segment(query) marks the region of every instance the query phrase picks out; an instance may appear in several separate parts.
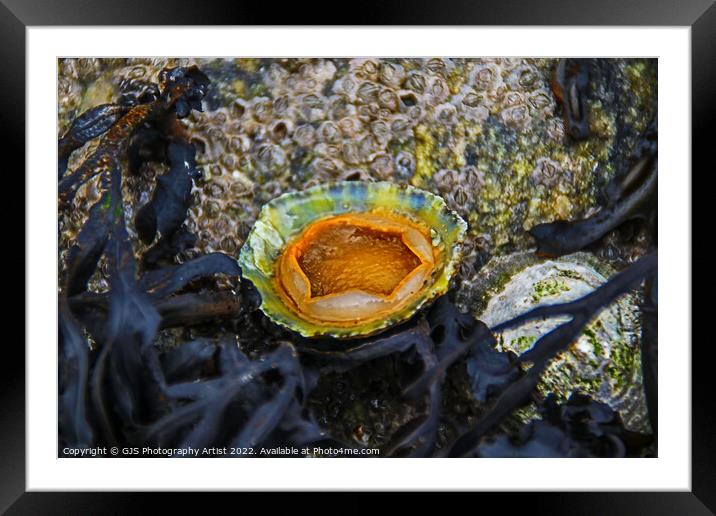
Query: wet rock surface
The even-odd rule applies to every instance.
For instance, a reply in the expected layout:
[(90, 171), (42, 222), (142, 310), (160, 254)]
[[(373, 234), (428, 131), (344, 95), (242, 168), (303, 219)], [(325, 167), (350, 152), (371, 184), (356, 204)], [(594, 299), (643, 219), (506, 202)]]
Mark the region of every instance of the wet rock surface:
[[(525, 230), (541, 222), (581, 217), (595, 207), (606, 184), (624, 164), (656, 111), (656, 60), (587, 60), (590, 76), (585, 105), (589, 115), (590, 137), (576, 143), (565, 134), (563, 111), (550, 87), (556, 59), (435, 59), (359, 60), (269, 60), (257, 59), (215, 60), (167, 59), (145, 60), (68, 60), (60, 62), (58, 133), (63, 134), (72, 119), (87, 108), (116, 99), (121, 91), (154, 80), (163, 67), (197, 63), (212, 81), (204, 113), (191, 113), (186, 126), (198, 150), (197, 163), (205, 174), (193, 192), (194, 201), (189, 218), (190, 229), (200, 236), (196, 251), (234, 251), (239, 249), (265, 202), (282, 193), (333, 180), (359, 178), (407, 183), (438, 193), (471, 224), (470, 241), (477, 248), (487, 245), (492, 255), (532, 245)], [(143, 205), (151, 169), (127, 184), (133, 204)]]

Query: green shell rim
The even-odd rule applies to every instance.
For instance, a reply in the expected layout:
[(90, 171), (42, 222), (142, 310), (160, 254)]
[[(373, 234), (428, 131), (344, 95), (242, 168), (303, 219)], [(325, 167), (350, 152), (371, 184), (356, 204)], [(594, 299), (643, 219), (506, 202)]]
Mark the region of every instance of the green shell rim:
[[(462, 245), (468, 224), (455, 212), (449, 209), (443, 198), (430, 192), (411, 186), (387, 182), (343, 181), (318, 185), (304, 190), (285, 193), (273, 199), (263, 206), (258, 218), (241, 249), (239, 260), (243, 278), (252, 282), (261, 296), (260, 308), (270, 320), (305, 337), (357, 338), (372, 335), (410, 318), (427, 303), (448, 290), (450, 281), (462, 257)], [(274, 273), (277, 261), (286, 244), (309, 224), (321, 219), (345, 213), (369, 211), (378, 207), (389, 208), (402, 215), (430, 226), (434, 245), (442, 246), (447, 255), (444, 266), (424, 293), (413, 302), (387, 317), (353, 326), (319, 325), (304, 319), (283, 301), (275, 286)]]

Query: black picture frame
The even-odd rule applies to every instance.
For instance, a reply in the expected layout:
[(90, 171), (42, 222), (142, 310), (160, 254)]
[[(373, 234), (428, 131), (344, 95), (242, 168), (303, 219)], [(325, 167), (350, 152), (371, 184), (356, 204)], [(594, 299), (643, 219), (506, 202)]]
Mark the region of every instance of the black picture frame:
[[(692, 64), (692, 146), (694, 170), (713, 171), (713, 159), (706, 161), (707, 145), (712, 146), (708, 129), (716, 118), (714, 87), (716, 83), (716, 6), (713, 0), (688, 0), (676, 2), (664, 0), (593, 0), (589, 3), (560, 0), (505, 0), (436, 2), (423, 0), (407, 3), (392, 2), (363, 2), (350, 19), (350, 24), (423, 25), (623, 25), (691, 26)], [(0, 0), (0, 128), (4, 153), (25, 147), (25, 106), (26, 32), (27, 26), (70, 25), (176, 25), (317, 24), (315, 13), (331, 13), (331, 5), (281, 4), (281, 10), (262, 3), (183, 0), (151, 3), (146, 0), (34, 0)], [(692, 492), (590, 493), (533, 493), (512, 497), (510, 503), (555, 514), (712, 514), (716, 509), (716, 415), (712, 396), (710, 347), (695, 340), (692, 349)], [(17, 339), (5, 339), (0, 367), (0, 510), (9, 514), (84, 514), (136, 512), (147, 503), (129, 493), (25, 493), (25, 354)], [(22, 191), (27, 195), (23, 171), (25, 167), (23, 152), (12, 152), (17, 161), (13, 168), (5, 166), (4, 193)], [(16, 235), (12, 267), (19, 268), (19, 256), (25, 264), (24, 236)], [(170, 501), (178, 501), (187, 509), (182, 496), (162, 496), (162, 506), (168, 513)], [(700, 170), (698, 163), (710, 163), (709, 169)], [(357, 508), (362, 504), (355, 500), (347, 503)], [(48, 173), (48, 182), (55, 177)], [(14, 179), (18, 184), (7, 185)]]

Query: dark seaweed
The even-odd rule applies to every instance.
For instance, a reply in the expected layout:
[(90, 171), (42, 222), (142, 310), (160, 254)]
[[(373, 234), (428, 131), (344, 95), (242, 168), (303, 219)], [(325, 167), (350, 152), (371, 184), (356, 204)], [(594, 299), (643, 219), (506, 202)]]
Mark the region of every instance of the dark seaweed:
[(89, 110), (78, 117), (72, 124), (66, 133), (60, 139), (58, 145), (58, 176), (61, 180), (66, 171), (70, 155), (89, 141), (101, 135), (110, 129), (129, 109), (125, 106), (114, 104), (104, 104)]
[(149, 103), (153, 102), (160, 97), (161, 93), (157, 84), (142, 79), (134, 78), (129, 78), (123, 80), (120, 84), (119, 88), (120, 92), (120, 97), (118, 103), (123, 106), (132, 107), (141, 104)]
[[(114, 220), (107, 246), (105, 250), (108, 262), (110, 285), (109, 309), (104, 338), (92, 381), (93, 404), (101, 422), (102, 430), (110, 442), (118, 442), (112, 419), (114, 415), (130, 426), (136, 426), (143, 418), (146, 404), (154, 394), (150, 369), (142, 366), (157, 360), (152, 343), (160, 323), (160, 317), (149, 297), (139, 286), (136, 279), (136, 265), (123, 216), (116, 216)], [(110, 210), (121, 213), (121, 180), (119, 171), (115, 169), (112, 175), (112, 200)]]
[(167, 173), (158, 177), (156, 186), (151, 200), (140, 208), (135, 219), (135, 226), (140, 237), (145, 243), (151, 243), (158, 231), (160, 238), (170, 238), (185, 220), (191, 199), (190, 194), (193, 182), (200, 175), (196, 167), (195, 157), (196, 151), (192, 143), (170, 142), (167, 151), (170, 168)]
[(86, 290), (88, 281), (94, 272), (108, 242), (110, 229), (114, 215), (110, 208), (112, 195), (108, 192), (110, 177), (106, 175), (102, 182), (103, 194), (90, 210), (88, 220), (79, 232), (68, 254), (68, 261), (66, 285), (66, 290), (68, 297)]
[(625, 430), (619, 416), (608, 405), (594, 401), (582, 394), (574, 393), (565, 404), (558, 404), (553, 395), (549, 395), (540, 407), (541, 419), (532, 421), (521, 428), (517, 436), (512, 439), (504, 434), (483, 442), (475, 449), (476, 456), (485, 457), (636, 457), (650, 439), (640, 434)]
[(182, 380), (190, 380), (201, 376), (203, 371), (207, 370), (217, 350), (217, 346), (213, 343), (205, 339), (198, 339), (166, 350), (159, 356), (161, 367), (168, 382), (176, 382)]
[(583, 140), (589, 136), (589, 120), (585, 100), (589, 83), (589, 70), (590, 60), (584, 59), (566, 58), (559, 61), (553, 73), (552, 88), (555, 95), (561, 102), (563, 111), (565, 131), (573, 140)]
[[(170, 399), (188, 401), (149, 426), (144, 433), (145, 438), (160, 445), (171, 445), (181, 443), (185, 446), (206, 447), (223, 445), (243, 447), (253, 446), (265, 440), (279, 423), (301, 382), (300, 370), (295, 350), (289, 344), (281, 346), (262, 360), (252, 362), (240, 351), (235, 343), (224, 341), (220, 347), (218, 361), (218, 375), (200, 382), (192, 381), (168, 384), (163, 391)], [(281, 376), (281, 386), (275, 386), (266, 380), (268, 373), (276, 371)], [(244, 402), (251, 405), (242, 409)]]
[(440, 298), (428, 316), (431, 323), (433, 339), (438, 343), (438, 357), (439, 363), (434, 373), (444, 376), (447, 368), (460, 359), (466, 356), (466, 362), (474, 396), (480, 402), (484, 402), (501, 391), (506, 385), (515, 380), (518, 374), (513, 365), (513, 355), (496, 351), (496, 340), (489, 328), (483, 323), (467, 314), (459, 312), (456, 307), (445, 298)]
[(82, 335), (80, 326), (71, 313), (65, 299), (60, 299), (59, 314), (59, 384), (58, 388), (59, 396), (59, 440), (61, 444), (85, 448), (90, 447), (94, 441), (94, 433), (87, 414), (86, 394), (89, 371), (89, 349), (86, 338)]
[(149, 126), (144, 126), (138, 128), (129, 139), (127, 154), (128, 160), (128, 172), (132, 175), (136, 175), (140, 173), (140, 169), (143, 164), (152, 162), (165, 163), (168, 161), (167, 152), (167, 138), (165, 134), (156, 128)]
[(215, 252), (199, 257), (179, 265), (174, 265), (145, 272), (141, 279), (141, 286), (155, 299), (160, 299), (177, 292), (193, 280), (215, 274), (223, 274), (237, 277), (240, 271), (236, 260), (222, 253)]

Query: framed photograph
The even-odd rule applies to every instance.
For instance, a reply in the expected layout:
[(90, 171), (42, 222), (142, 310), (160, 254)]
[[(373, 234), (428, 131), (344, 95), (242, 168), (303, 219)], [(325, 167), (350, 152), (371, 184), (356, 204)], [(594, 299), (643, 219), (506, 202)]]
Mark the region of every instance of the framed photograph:
[[(441, 10), (416, 5), (406, 19), (381, 8), (379, 26), (296, 25), (246, 26), (259, 15), (182, 1), (167, 7), (71, 2), (30, 5), (4, 0), (0, 8), (6, 152), (24, 161), (25, 179), (5, 191), (26, 191), (26, 349), (10, 349), (3, 382), (2, 508), (16, 514), (50, 512), (102, 512), (99, 495), (69, 495), (68, 491), (580, 491), (567, 494), (532, 493), (546, 500), (567, 495), (549, 513), (707, 513), (714, 508), (713, 404), (708, 395), (706, 352), (691, 343), (691, 169), (712, 118), (714, 6), (707, 0), (673, 6), (591, 4), (560, 12), (554, 2), (507, 10), (485, 4)], [(138, 501), (116, 492), (108, 509), (131, 512)]]

